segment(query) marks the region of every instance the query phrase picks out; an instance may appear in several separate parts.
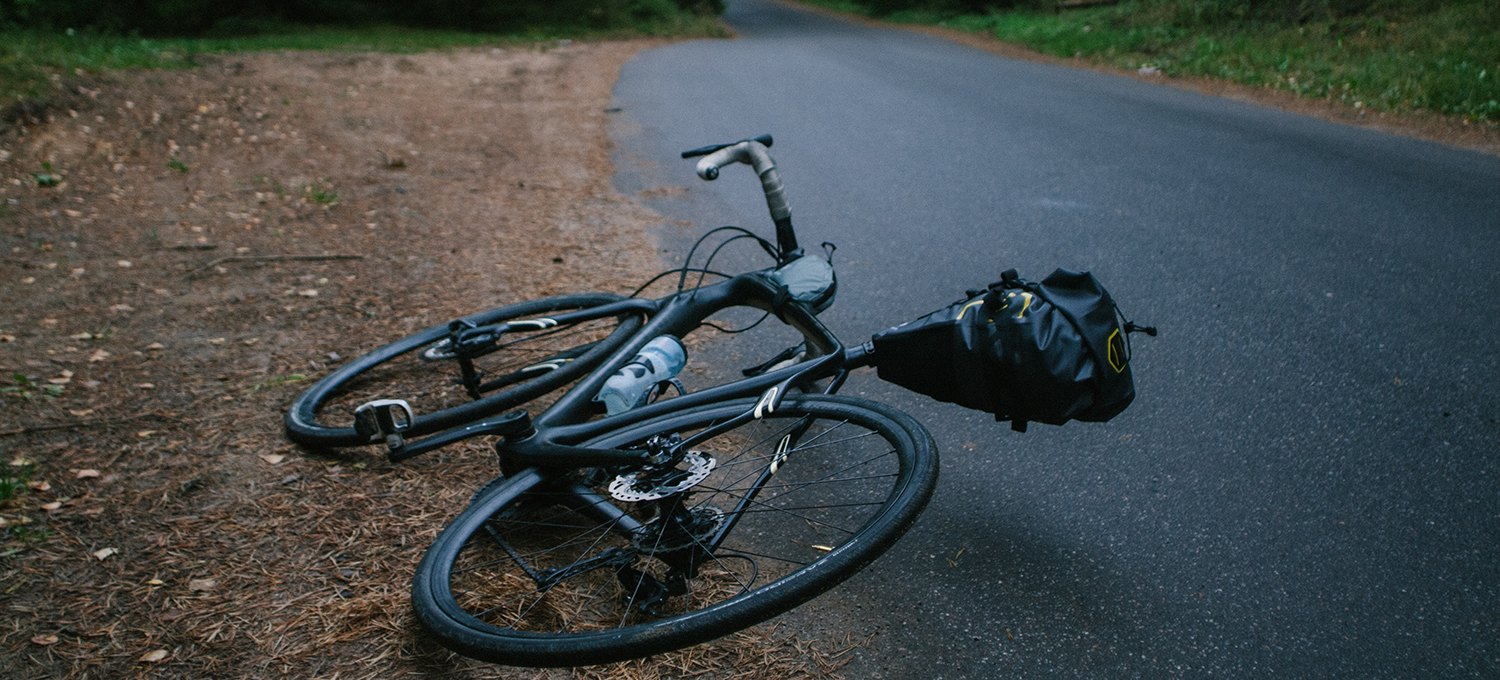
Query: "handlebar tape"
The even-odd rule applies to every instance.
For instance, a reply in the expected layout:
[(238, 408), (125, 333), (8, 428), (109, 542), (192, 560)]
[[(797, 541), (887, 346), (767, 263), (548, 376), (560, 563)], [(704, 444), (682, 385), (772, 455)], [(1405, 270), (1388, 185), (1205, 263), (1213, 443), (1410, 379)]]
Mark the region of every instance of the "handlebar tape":
[(697, 174), (704, 180), (712, 181), (718, 177), (721, 167), (737, 162), (751, 165), (760, 178), (772, 219), (779, 224), (790, 222), (790, 209), (786, 198), (783, 184), (776, 170), (774, 162), (767, 151), (766, 146), (755, 140), (747, 140), (718, 150), (702, 158), (696, 165)]

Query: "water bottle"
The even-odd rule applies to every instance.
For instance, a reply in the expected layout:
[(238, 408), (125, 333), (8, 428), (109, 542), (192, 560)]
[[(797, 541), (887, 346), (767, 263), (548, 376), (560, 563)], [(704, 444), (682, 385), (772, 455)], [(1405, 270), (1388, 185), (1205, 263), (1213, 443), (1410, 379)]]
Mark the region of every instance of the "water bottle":
[(661, 382), (672, 379), (684, 367), (686, 359), (685, 349), (680, 340), (672, 335), (662, 335), (651, 340), (626, 364), (607, 380), (594, 400), (604, 402), (608, 415), (614, 415), (648, 402)]

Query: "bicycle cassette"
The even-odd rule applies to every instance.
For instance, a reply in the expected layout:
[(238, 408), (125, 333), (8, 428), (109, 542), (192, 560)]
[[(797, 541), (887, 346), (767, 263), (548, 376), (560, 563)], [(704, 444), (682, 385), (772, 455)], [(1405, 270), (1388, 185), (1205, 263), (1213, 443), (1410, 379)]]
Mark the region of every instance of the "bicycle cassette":
[(642, 553), (655, 554), (672, 552), (696, 546), (706, 547), (725, 522), (726, 514), (716, 507), (706, 505), (687, 509), (688, 519), (682, 522), (672, 522), (665, 518), (659, 518), (648, 524), (631, 538), (633, 546)]
[(689, 451), (683, 457), (682, 462), (688, 464), (688, 469), (648, 470), (618, 476), (609, 486), (610, 495), (617, 500), (628, 502), (638, 502), (660, 499), (689, 489), (706, 479), (716, 465), (716, 460), (697, 452)]

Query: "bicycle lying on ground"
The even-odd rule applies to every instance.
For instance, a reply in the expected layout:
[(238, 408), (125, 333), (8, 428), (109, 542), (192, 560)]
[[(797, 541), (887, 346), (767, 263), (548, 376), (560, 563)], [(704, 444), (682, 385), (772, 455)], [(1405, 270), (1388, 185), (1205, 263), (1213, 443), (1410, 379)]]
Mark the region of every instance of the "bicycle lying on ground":
[[(325, 377), (295, 400), (285, 418), (290, 438), (310, 446), (386, 444), (393, 463), (477, 436), (496, 436), (501, 475), (482, 488), (425, 553), (413, 582), (412, 601), (422, 621), (446, 646), (467, 656), (516, 666), (576, 666), (640, 657), (708, 641), (781, 614), (842, 582), (891, 546), (915, 520), (935, 489), (939, 463), (932, 438), (916, 420), (885, 405), (835, 394), (852, 369), (873, 364), (873, 343), (845, 347), (816, 317), (835, 295), (831, 264), (799, 249), (783, 189), (764, 137), (689, 151), (702, 178), (715, 179), (721, 167), (739, 161), (755, 167), (777, 229), (775, 244), (730, 226), (728, 241), (751, 238), (776, 260), (772, 268), (733, 276), (684, 263), (675, 293), (656, 299), (597, 294), (560, 296), (501, 307), (434, 327), (366, 354)], [(729, 382), (650, 402), (669, 383), (653, 378), (640, 398), (606, 405), (595, 397), (620, 379), (659, 373), (661, 357), (650, 353), (663, 337), (684, 338), (722, 310), (750, 307), (796, 331), (802, 342)], [(535, 416), (512, 408), (556, 394), (556, 401)]]

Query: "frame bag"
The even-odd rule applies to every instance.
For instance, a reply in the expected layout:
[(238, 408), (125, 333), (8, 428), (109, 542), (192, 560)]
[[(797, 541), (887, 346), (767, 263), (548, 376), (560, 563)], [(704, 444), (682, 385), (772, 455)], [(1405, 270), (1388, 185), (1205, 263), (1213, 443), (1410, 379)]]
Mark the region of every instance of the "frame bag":
[(1124, 410), (1136, 396), (1129, 366), (1129, 333), (1140, 331), (1155, 336), (1156, 328), (1139, 327), (1123, 319), (1112, 298), (1091, 274), (1058, 269), (1039, 283), (1024, 281), (1013, 268), (985, 290), (970, 291), (965, 299), (916, 320), (879, 333), (873, 337), (875, 364), (880, 378), (934, 398), (994, 414), (997, 420), (1011, 420), (1013, 429), (1024, 432), (1028, 421), (1059, 425), (1071, 420), (1105, 422)]

